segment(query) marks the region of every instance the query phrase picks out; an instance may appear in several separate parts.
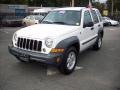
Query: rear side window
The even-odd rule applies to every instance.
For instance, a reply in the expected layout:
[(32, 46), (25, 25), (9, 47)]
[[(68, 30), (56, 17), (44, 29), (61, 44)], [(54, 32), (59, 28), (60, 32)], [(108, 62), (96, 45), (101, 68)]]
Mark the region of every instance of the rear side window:
[(90, 11), (85, 11), (84, 14), (84, 23), (85, 25), (92, 22), (91, 16), (89, 12)]
[(93, 17), (94, 23), (95, 24), (99, 22), (98, 17), (95, 11), (96, 10), (92, 10), (91, 12)]
[(100, 22), (102, 21), (102, 17), (99, 11), (97, 9), (96, 13), (97, 12)]
[(33, 20), (34, 20), (34, 16), (30, 16), (30, 19)]

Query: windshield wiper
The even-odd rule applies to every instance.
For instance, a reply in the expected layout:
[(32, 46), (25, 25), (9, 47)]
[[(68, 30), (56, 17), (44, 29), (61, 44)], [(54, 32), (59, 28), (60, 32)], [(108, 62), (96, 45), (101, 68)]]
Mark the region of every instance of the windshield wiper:
[(43, 21), (40, 23), (52, 24), (58, 24), (67, 25), (71, 25), (73, 24), (69, 24), (64, 22), (53, 22), (47, 21)]
[(54, 22), (47, 21), (43, 21), (40, 23), (52, 24)]
[(52, 22), (58, 24), (64, 24), (62, 25), (66, 24), (69, 25), (67, 23), (63, 22)]

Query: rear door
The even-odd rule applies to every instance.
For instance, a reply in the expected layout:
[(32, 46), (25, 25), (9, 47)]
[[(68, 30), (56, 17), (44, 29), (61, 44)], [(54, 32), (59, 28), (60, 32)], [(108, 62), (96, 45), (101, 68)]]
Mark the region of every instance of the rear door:
[(103, 29), (103, 24), (102, 17), (99, 11), (100, 10), (96, 10), (97, 15), (99, 19), (99, 21), (100, 27), (98, 28)]
[(93, 18), (94, 26), (93, 34), (95, 37), (98, 33), (99, 28), (100, 30), (101, 25), (97, 14), (95, 10), (92, 10), (91, 13)]

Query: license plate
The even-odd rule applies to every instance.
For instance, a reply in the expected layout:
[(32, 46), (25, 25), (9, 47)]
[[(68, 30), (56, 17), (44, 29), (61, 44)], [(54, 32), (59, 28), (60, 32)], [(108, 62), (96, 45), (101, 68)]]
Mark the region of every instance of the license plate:
[(29, 55), (23, 54), (21, 54), (20, 56), (20, 60), (21, 59), (25, 61), (28, 61), (29, 59)]

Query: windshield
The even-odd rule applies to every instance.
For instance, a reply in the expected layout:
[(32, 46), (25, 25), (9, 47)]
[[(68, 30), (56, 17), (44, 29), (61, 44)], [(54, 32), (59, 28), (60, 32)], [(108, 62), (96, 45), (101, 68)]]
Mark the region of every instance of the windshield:
[(81, 15), (81, 11), (77, 11), (73, 10), (75, 11), (71, 10), (72, 11), (66, 10), (60, 10), (58, 11), (53, 11), (48, 14), (43, 20), (41, 23), (54, 24), (59, 24), (68, 25), (72, 25), (79, 26), (80, 24)]
[(40, 15), (36, 15), (35, 18), (35, 20), (41, 20), (45, 17), (41, 15)]
[(103, 17), (105, 21), (106, 20), (112, 20), (108, 17)]

